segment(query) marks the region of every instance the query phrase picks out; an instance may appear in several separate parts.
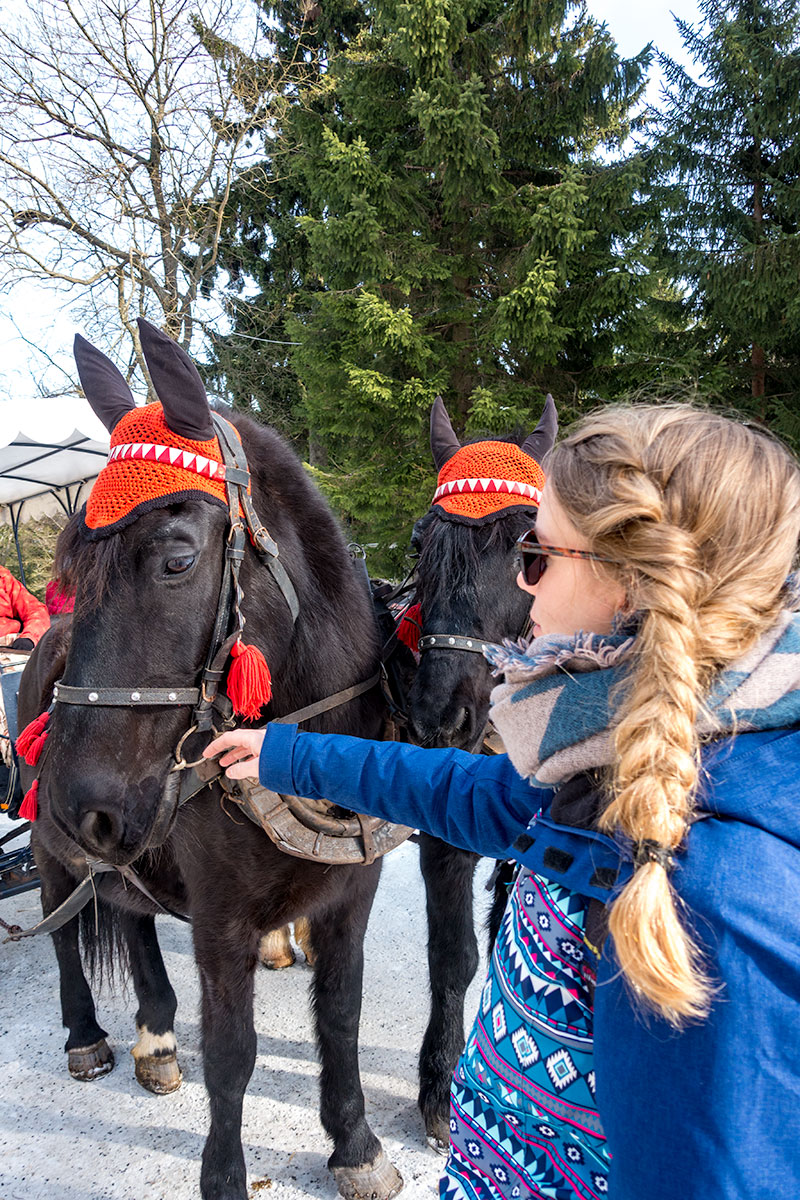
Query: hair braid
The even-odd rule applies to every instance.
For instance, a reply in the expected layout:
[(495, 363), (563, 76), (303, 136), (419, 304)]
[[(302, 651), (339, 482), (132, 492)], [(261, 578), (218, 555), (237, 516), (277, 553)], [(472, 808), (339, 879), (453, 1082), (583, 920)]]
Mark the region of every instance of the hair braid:
[[(555, 449), (548, 464), (548, 482), (571, 519), (598, 552), (620, 564), (617, 573), (626, 581), (630, 606), (642, 615), (630, 671), (617, 697), (614, 730), (615, 761), (609, 784), (610, 799), (599, 824), (608, 832), (620, 831), (634, 841), (676, 850), (686, 837), (699, 777), (697, 714), (717, 672), (743, 654), (777, 617), (800, 533), (800, 471), (786, 449), (767, 436), (712, 413), (685, 406), (666, 405), (608, 409), (589, 417)], [(609, 925), (619, 963), (632, 988), (674, 1024), (704, 1015), (714, 992), (698, 951), (678, 911), (676, 898), (663, 861), (643, 862), (611, 906)]]

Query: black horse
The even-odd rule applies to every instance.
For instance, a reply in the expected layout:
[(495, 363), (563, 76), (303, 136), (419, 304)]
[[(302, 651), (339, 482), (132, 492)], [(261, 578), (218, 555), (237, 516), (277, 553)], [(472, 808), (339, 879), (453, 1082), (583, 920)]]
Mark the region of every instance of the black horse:
[[(531, 600), (515, 584), (514, 548), (518, 536), (533, 524), (536, 509), (522, 503), (501, 509), (490, 522), (453, 520), (435, 505), (416, 524), (412, 541), (419, 556), (415, 577), (419, 612), (421, 660), (408, 698), (409, 733), (419, 745), (477, 750), (483, 740), (493, 679), (480, 649), (481, 642), (521, 636)], [(420, 1055), (420, 1104), (430, 1141), (445, 1148), (449, 1139), (449, 1090), (451, 1075), (464, 1045), (464, 996), (479, 964), (473, 917), (473, 878), (479, 857), (420, 833), (421, 867), (426, 886), (429, 935), (428, 952), (432, 1008)], [(431, 419), (431, 450), (438, 470), (461, 448), (441, 400), (437, 400)], [(554, 403), (550, 396), (535, 432), (521, 442), (523, 452), (539, 462), (552, 447), (558, 429)], [(496, 876), (495, 896), (489, 919), (489, 944), (493, 945), (506, 899), (505, 876), (501, 869)]]
[[(373, 677), (378, 661), (378, 641), (368, 588), (354, 571), (337, 523), (290, 450), (274, 433), (239, 416), (234, 421), (251, 469), (252, 504), (270, 531), (253, 527), (262, 549), (276, 539), (280, 565), (268, 571), (250, 541), (234, 549), (227, 507), (190, 495), (144, 501), (117, 531), (93, 541), (79, 516), (63, 535), (57, 559), (78, 594), (70, 638), (61, 630), (37, 646), (20, 697), (21, 725), (37, 715), (66, 659), (39, 772), (39, 815), (33, 835), (45, 913), (54, 910), (87, 874), (90, 858), (135, 872), (146, 894), (115, 870), (95, 875), (102, 935), (123, 945), (139, 999), (137, 1056), (155, 1076), (163, 1065), (166, 1091), (177, 1082), (172, 1026), (176, 1002), (161, 959), (152, 918), (163, 908), (190, 917), (202, 991), (202, 1048), (211, 1126), (202, 1156), (201, 1191), (205, 1200), (245, 1200), (247, 1193), (241, 1130), (242, 1098), (254, 1066), (253, 979), (260, 936), (302, 915), (309, 917), (315, 956), (313, 1004), (321, 1061), (321, 1120), (335, 1147), (329, 1161), (342, 1195), (389, 1198), (403, 1185), (366, 1120), (357, 1060), (364, 935), (381, 865), (327, 865), (286, 855), (230, 806), (216, 780), (175, 809), (175, 758), (197, 758), (208, 734), (186, 734), (192, 709), (182, 692), (223, 673), (207, 661), (226, 572), (238, 552), (242, 597), (233, 593), (230, 621), (245, 616), (247, 641), (261, 649), (272, 672), (272, 698), (264, 716), (284, 714)], [(163, 334), (142, 322), (141, 342), (172, 440), (212, 438), (212, 418), (199, 376), (189, 358)], [(75, 920), (54, 934), (71, 1070), (85, 1078), (110, 1068), (110, 1054), (82, 971)], [(134, 406), (126, 383), (108, 360), (79, 338), (75, 351), (87, 397), (111, 430)], [(307, 728), (379, 738), (384, 714), (380, 690), (376, 687), (306, 724)], [(108, 688), (135, 693), (141, 704), (118, 708)], [(292, 594), (300, 606), (293, 622)]]

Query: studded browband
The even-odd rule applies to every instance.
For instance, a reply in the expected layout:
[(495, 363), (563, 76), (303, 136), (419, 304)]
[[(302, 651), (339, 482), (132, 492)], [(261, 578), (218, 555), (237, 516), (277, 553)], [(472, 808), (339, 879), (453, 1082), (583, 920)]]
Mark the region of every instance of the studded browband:
[(458, 649), (483, 654), (487, 649), (489, 643), (459, 635), (444, 634), (432, 634), (419, 637), (418, 647), (420, 652), (434, 648), (445, 648)]

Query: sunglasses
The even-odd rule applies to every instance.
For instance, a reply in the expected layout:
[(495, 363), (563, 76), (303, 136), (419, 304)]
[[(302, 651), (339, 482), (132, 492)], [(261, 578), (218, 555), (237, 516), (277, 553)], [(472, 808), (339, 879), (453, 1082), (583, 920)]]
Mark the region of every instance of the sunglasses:
[(589, 551), (553, 546), (540, 542), (537, 537), (535, 526), (521, 535), (516, 544), (516, 565), (527, 585), (532, 586), (538, 583), (545, 571), (548, 557), (553, 556), (590, 560), (609, 563), (615, 561)]

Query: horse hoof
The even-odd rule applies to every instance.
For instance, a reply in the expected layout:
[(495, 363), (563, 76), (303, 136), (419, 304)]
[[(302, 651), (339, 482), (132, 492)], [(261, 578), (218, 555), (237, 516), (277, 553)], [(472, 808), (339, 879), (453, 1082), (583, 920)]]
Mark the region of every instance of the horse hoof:
[(115, 1061), (113, 1053), (105, 1038), (101, 1038), (97, 1043), (87, 1047), (73, 1048), (68, 1050), (68, 1067), (70, 1075), (74, 1078), (81, 1081), (91, 1081), (107, 1074), (113, 1069)]
[(449, 1150), (449, 1139), (445, 1142), (440, 1137), (428, 1134), (426, 1137), (426, 1144), (439, 1155), (446, 1156)]
[(339, 1193), (345, 1200), (390, 1200), (403, 1189), (403, 1179), (391, 1162), (383, 1149), (372, 1163), (357, 1167), (333, 1167), (332, 1170)]
[(158, 1095), (168, 1094), (175, 1091), (181, 1086), (182, 1078), (182, 1073), (179, 1066), (176, 1052), (164, 1055), (144, 1055), (135, 1059), (135, 1077), (141, 1086), (152, 1093)]
[(437, 1153), (444, 1155), (448, 1153), (450, 1136), (449, 1125), (449, 1120), (439, 1116), (430, 1116), (426, 1121), (426, 1143)]
[(259, 960), (266, 969), (279, 970), (291, 967), (296, 962), (296, 956), (291, 945), (288, 927), (284, 926), (261, 937), (259, 944)]
[(296, 961), (296, 957), (293, 953), (290, 957), (282, 956), (278, 958), (261, 959), (261, 965), (268, 970), (280, 970), (288, 968), (294, 965)]

